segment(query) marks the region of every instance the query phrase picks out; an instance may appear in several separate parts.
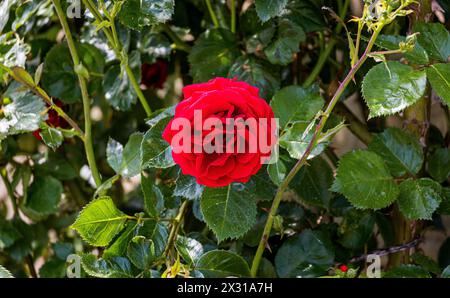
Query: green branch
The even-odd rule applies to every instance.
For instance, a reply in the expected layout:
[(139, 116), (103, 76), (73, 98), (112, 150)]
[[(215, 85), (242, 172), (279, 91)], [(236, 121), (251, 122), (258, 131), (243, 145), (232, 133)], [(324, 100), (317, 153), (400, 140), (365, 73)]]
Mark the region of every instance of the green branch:
[(119, 40), (116, 29), (115, 23), (114, 16), (110, 16), (110, 20), (105, 20), (98, 9), (92, 1), (93, 0), (83, 0), (83, 2), (93, 15), (99, 25), (100, 24), (105, 21), (109, 21), (110, 26), (103, 26), (102, 29), (110, 45), (116, 56), (120, 61), (122, 65), (125, 65), (125, 71), (130, 81), (132, 86), (136, 93), (141, 104), (144, 109), (147, 116), (151, 116), (152, 111), (130, 66), (129, 66), (127, 53), (124, 52)]
[(251, 268), (251, 276), (256, 277), (262, 256), (267, 244), (273, 224), (274, 219), (277, 213), (278, 208), (284, 193), (292, 180), (298, 172), (306, 163), (310, 154), (314, 148), (319, 137), (332, 111), (348, 85), (352, 80), (357, 72), (367, 59), (369, 54), (382, 27), (381, 25), (373, 34), (364, 53), (358, 61), (351, 69), (343, 81), (342, 81), (321, 117), (317, 125), (314, 133), (304, 153), (291, 170), (278, 189), (272, 204), (261, 239), (260, 240)]
[(210, 0), (206, 0), (206, 4), (210, 15), (215, 28), (219, 28), (219, 23), (216, 15), (214, 11)]
[(97, 187), (101, 185), (102, 180), (98, 170), (95, 158), (92, 139), (92, 129), (90, 111), (90, 100), (88, 92), (87, 83), (86, 79), (83, 75), (83, 69), (85, 69), (81, 62), (67, 22), (66, 16), (61, 6), (60, 0), (52, 0), (61, 24), (64, 31), (71, 56), (74, 64), (74, 68), (77, 74), (82, 96), (83, 108), (85, 123), (84, 144), (87, 160), (94, 180)]

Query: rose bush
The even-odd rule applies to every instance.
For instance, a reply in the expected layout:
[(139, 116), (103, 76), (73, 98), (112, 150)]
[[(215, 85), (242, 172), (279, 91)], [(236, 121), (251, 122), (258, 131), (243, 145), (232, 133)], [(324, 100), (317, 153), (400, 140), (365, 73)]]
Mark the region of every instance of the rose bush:
[(450, 62), (449, 4), (443, 0), (140, 0), (80, 1), (54, 0), (38, 1), (2, 0), (0, 8), (0, 277), (95, 277), (99, 278), (208, 277), (450, 277), (450, 149), (450, 124), (448, 120)]

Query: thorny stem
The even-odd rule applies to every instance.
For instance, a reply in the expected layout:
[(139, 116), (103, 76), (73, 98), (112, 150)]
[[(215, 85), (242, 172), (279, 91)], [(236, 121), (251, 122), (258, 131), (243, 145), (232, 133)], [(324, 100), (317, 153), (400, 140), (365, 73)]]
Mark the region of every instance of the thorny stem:
[[(81, 91), (82, 97), (84, 115), (85, 123), (84, 144), (87, 160), (94, 180), (97, 187), (101, 185), (102, 180), (98, 170), (95, 158), (92, 139), (92, 129), (90, 111), (90, 100), (88, 92), (86, 79), (81, 74), (77, 74)], [(61, 24), (65, 33), (66, 39), (75, 68), (82, 65), (74, 42), (71, 33), (65, 14), (61, 6), (60, 0), (52, 0)]]
[(308, 146), (302, 156), (294, 166), (284, 180), (277, 191), (270, 210), (262, 236), (252, 263), (251, 274), (252, 277), (256, 277), (261, 259), (267, 243), (280, 202), (286, 189), (288, 188), (289, 184), (301, 168), (306, 164), (307, 160), (315, 145), (332, 111), (348, 85), (352, 80), (356, 73), (367, 59), (370, 52), (383, 26), (379, 26), (374, 32), (368, 43), (367, 47), (364, 53), (361, 57), (351, 69), (343, 81), (342, 81), (321, 117)]
[(176, 217), (173, 219), (173, 223), (171, 229), (168, 240), (167, 245), (164, 251), (163, 256), (167, 257), (170, 252), (174, 246), (183, 217), (187, 210), (187, 209), (189, 202), (188, 200), (185, 200), (181, 206)]
[[(114, 17), (108, 21), (110, 21), (110, 28), (106, 27), (101, 28), (107, 38), (110, 45), (118, 58), (122, 64), (125, 64), (125, 71), (131, 83), (131, 84), (137, 95), (141, 104), (143, 107), (147, 116), (151, 115), (152, 111), (130, 66), (128, 62), (128, 57), (126, 53), (122, 51), (122, 47), (120, 43), (116, 29)], [(97, 22), (100, 23), (104, 20), (100, 12), (92, 1), (93, 0), (83, 0), (86, 6), (91, 12), (94, 16)]]

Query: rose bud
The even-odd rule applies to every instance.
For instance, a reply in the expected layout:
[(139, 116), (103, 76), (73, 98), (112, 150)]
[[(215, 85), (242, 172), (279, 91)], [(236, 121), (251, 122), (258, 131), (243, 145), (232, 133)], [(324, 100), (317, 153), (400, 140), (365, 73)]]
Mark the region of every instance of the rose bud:
[(168, 63), (164, 60), (158, 59), (154, 64), (143, 63), (141, 67), (141, 84), (146, 88), (151, 88), (162, 89), (164, 84), (167, 79), (168, 75)]
[(234, 182), (247, 183), (250, 177), (258, 172), (263, 164), (269, 160), (276, 138), (276, 124), (273, 111), (266, 101), (259, 97), (259, 89), (248, 84), (232, 79), (216, 78), (206, 83), (188, 85), (183, 88), (184, 100), (179, 103), (175, 110), (175, 115), (163, 132), (163, 137), (171, 146), (173, 159), (180, 167), (183, 174), (194, 176), (198, 183), (210, 187), (222, 187)]

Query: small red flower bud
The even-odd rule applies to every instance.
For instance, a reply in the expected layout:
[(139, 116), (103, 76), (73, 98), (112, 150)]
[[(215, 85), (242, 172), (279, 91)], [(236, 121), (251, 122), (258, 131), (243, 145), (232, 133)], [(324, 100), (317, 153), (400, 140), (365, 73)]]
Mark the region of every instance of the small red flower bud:
[(168, 75), (168, 63), (164, 60), (158, 59), (154, 64), (143, 63), (141, 67), (141, 84), (148, 88), (152, 88), (162, 89), (164, 84), (167, 79)]
[(340, 265), (339, 268), (342, 272), (347, 272), (349, 268), (347, 267), (349, 266), (342, 264), (344, 265)]

